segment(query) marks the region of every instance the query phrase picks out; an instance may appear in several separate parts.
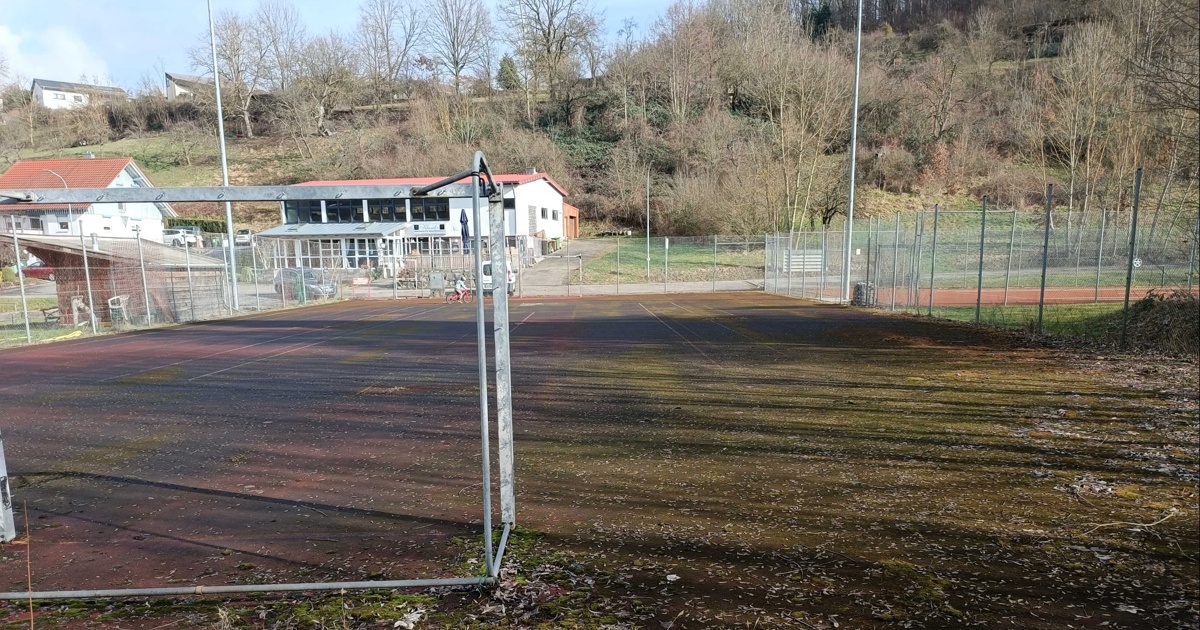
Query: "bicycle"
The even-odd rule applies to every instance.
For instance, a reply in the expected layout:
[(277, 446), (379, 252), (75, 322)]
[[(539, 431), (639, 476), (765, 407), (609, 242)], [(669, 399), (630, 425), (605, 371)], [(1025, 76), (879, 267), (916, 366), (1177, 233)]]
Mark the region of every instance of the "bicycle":
[(470, 303), (473, 298), (470, 290), (465, 291), (460, 298), (460, 294), (453, 290), (447, 293), (445, 300), (447, 304), (454, 302), (466, 303)]

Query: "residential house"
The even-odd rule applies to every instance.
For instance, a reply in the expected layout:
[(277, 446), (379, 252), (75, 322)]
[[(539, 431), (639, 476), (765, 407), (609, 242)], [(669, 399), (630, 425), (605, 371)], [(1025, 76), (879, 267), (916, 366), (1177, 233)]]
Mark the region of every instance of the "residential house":
[(166, 99), (170, 101), (192, 98), (196, 90), (205, 88), (212, 89), (213, 83), (212, 78), (176, 73), (166, 73)]
[(92, 104), (110, 100), (127, 98), (127, 94), (122, 88), (72, 83), (42, 79), (34, 79), (31, 88), (33, 101), (50, 109), (64, 109), (85, 107)]
[[(315, 201), (285, 201), (280, 204), (281, 225), (259, 233), (261, 237), (283, 239), (284, 246), (274, 252), (278, 265), (329, 268), (358, 268), (376, 266), (391, 269), (420, 264), (422, 258), (464, 254), (471, 246), (463, 243), (461, 218), (465, 215), (468, 235), (475, 235), (471, 199), (431, 196), (421, 198), (345, 199)], [(511, 247), (519, 247), (522, 264), (555, 247), (565, 236), (564, 198), (568, 192), (549, 175), (532, 170), (528, 173), (496, 175), (498, 183), (504, 184), (505, 233)], [(367, 180), (315, 181), (299, 184), (325, 186), (376, 185), (420, 186), (438, 182), (439, 177)], [(486, 202), (480, 212), (486, 241), (489, 222)]]
[[(167, 203), (95, 203), (91, 204), (14, 204), (0, 205), (0, 230), (11, 233), (74, 236), (95, 234), (104, 238), (138, 236), (158, 243), (162, 242), (163, 218), (178, 216)], [(0, 190), (27, 190), (61, 188), (96, 188), (153, 187), (131, 158), (106, 158), (84, 157), (71, 159), (19, 160), (0, 176)]]

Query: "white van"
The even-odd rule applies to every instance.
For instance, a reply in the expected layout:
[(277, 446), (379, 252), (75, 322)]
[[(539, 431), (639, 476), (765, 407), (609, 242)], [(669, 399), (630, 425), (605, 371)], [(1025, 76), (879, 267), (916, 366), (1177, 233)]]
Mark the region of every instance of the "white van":
[[(481, 284), (485, 292), (491, 292), (492, 272), (492, 262), (489, 260), (483, 262), (483, 272)], [(506, 260), (507, 276), (507, 292), (511, 297), (515, 292), (516, 275), (511, 266)]]

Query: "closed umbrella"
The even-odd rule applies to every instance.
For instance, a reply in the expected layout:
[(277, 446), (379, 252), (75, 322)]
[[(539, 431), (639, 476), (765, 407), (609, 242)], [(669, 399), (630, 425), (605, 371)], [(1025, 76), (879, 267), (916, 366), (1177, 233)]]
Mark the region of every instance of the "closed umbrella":
[(460, 214), (461, 234), (463, 246), (463, 253), (470, 253), (470, 236), (468, 226), (468, 218), (465, 209), (463, 209)]

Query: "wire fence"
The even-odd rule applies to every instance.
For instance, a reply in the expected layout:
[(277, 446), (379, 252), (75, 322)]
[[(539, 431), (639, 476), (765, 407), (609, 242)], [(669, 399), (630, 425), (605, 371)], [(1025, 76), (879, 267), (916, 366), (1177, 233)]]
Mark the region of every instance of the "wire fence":
[(1197, 224), (1195, 218), (1161, 224), (1158, 216), (1139, 218), (1135, 225), (1132, 212), (1101, 212), (1089, 217), (1059, 209), (1047, 214), (981, 208), (977, 210), (932, 210), (889, 220), (871, 218), (854, 226), (849, 278), (843, 272), (845, 257), (845, 226), (837, 224), (823, 230), (771, 235), (767, 239), (766, 290), (773, 293), (829, 301), (848, 299), (855, 304), (1037, 330), (1049, 319), (1081, 320), (1090, 313), (1099, 315), (1123, 304), (1128, 276), (1131, 300), (1139, 300), (1152, 291), (1197, 291)]

